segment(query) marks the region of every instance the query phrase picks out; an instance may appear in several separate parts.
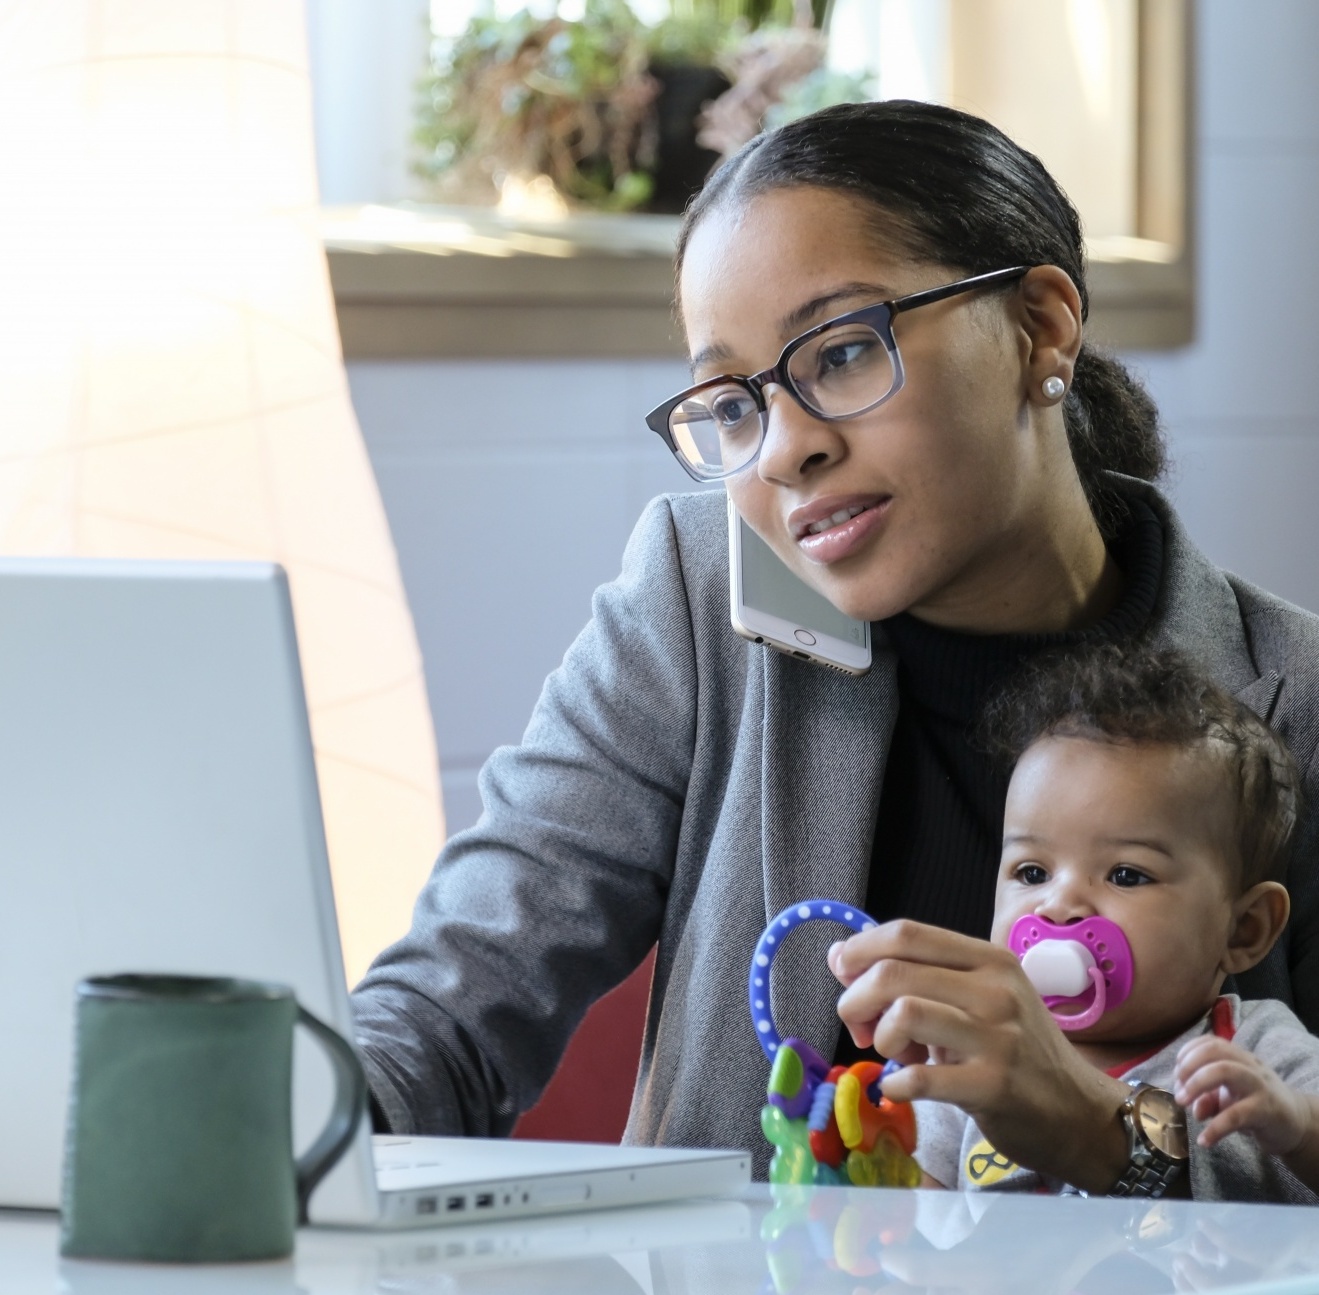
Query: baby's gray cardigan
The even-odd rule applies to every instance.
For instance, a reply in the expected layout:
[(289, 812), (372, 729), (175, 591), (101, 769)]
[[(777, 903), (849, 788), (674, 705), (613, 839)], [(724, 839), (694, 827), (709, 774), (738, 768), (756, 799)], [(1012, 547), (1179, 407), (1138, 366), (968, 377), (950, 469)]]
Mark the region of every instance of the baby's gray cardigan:
[[(767, 919), (788, 904), (819, 895), (861, 905), (872, 868), (871, 843), (898, 698), (895, 661), (878, 626), (872, 672), (856, 679), (746, 643), (730, 629), (725, 499), (722, 492), (664, 497), (651, 503), (632, 535), (618, 579), (596, 591), (591, 620), (548, 681), (521, 744), (495, 752), (480, 775), (484, 813), (477, 826), (450, 839), (418, 901), (410, 934), (380, 956), (353, 997), (359, 1038), (374, 1097), (395, 1132), (501, 1135), (539, 1097), (589, 1004), (626, 976), (659, 943), (650, 1007), (627, 1137), (640, 1143), (751, 1148), (763, 1178), (769, 1154), (757, 1122), (769, 1070), (750, 1026), (746, 997), (748, 961)], [(1237, 986), (1247, 995), (1288, 1001), (1312, 1029), (1319, 1024), (1319, 772), (1319, 620), (1217, 569), (1193, 546), (1164, 497), (1145, 483), (1113, 477), (1115, 489), (1145, 498), (1165, 527), (1165, 570), (1150, 629), (1154, 641), (1183, 649), (1282, 731), (1303, 770), (1307, 805), (1290, 877), (1294, 918), (1274, 953)], [(774, 1004), (779, 1030), (830, 1051), (838, 1034), (837, 993), (823, 955), (838, 930), (817, 922), (801, 929), (775, 967)]]
[[(1188, 1113), (1188, 1129), (1191, 1145), (1190, 1176), (1193, 1199), (1315, 1204), (1319, 1197), (1290, 1173), (1276, 1157), (1263, 1153), (1256, 1142), (1246, 1134), (1232, 1134), (1208, 1150), (1198, 1147), (1196, 1140), (1205, 1124)], [(1287, 1007), (1273, 1000), (1245, 1001), (1227, 994), (1236, 1028), (1233, 1042), (1269, 1065), (1293, 1090), (1319, 1095), (1319, 1042)], [(916, 1158), (927, 1174), (948, 1188), (964, 1191), (981, 1189), (967, 1170), (970, 1155), (983, 1153), (981, 1132), (969, 1115), (946, 1103), (915, 1102), (918, 1130)], [(1171, 1091), (1176, 1059), (1182, 1045), (1207, 1031), (1209, 1018), (1204, 1018), (1150, 1057), (1130, 1068), (1121, 1078), (1131, 1082), (1140, 1080)], [(987, 1190), (1024, 1191), (1061, 1191), (1064, 1185), (1043, 1179), (1033, 1172), (1017, 1168), (987, 1186)]]

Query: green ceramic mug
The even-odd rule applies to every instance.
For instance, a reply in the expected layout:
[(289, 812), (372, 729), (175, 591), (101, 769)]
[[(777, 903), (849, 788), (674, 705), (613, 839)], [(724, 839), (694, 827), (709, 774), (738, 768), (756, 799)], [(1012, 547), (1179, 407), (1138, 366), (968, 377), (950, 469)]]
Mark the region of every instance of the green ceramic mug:
[[(234, 979), (155, 975), (119, 975), (83, 980), (77, 990), (76, 1053), (64, 1169), (61, 1253), (69, 1257), (204, 1263), (281, 1258), (290, 1254), (312, 1190), (350, 1146), (366, 1103), (366, 1083), (354, 1051), (337, 1033), (305, 1011), (286, 986)], [(294, 1024), (305, 1025), (325, 1048), (335, 1071), (336, 1095), (327, 1126), (304, 1156), (293, 1160), (291, 1097)]]

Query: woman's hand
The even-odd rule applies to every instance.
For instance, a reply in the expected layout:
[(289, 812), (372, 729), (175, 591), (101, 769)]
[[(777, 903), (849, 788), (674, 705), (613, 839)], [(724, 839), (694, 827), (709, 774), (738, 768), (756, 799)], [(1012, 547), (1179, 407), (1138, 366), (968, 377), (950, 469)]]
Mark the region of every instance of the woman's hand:
[(1063, 1036), (1011, 951), (956, 933), (908, 921), (884, 924), (832, 946), (828, 964), (845, 988), (837, 1011), (857, 1044), (908, 1064), (884, 1082), (883, 1094), (897, 1100), (927, 1099), (952, 1103), (971, 1115), (996, 1150), (1015, 1162), (1090, 1192), (1108, 1191), (1126, 1167), (1129, 1155), (1127, 1136), (1118, 1112), (1131, 1089), (1090, 1066)]
[(1211, 1148), (1232, 1132), (1249, 1134), (1267, 1154), (1277, 1155), (1290, 1170), (1313, 1191), (1319, 1191), (1319, 1097), (1291, 1089), (1269, 1066), (1252, 1054), (1217, 1036), (1205, 1035), (1189, 1041), (1179, 1052), (1174, 1075), (1174, 1099), (1205, 1125), (1197, 1140), (1200, 1147)]

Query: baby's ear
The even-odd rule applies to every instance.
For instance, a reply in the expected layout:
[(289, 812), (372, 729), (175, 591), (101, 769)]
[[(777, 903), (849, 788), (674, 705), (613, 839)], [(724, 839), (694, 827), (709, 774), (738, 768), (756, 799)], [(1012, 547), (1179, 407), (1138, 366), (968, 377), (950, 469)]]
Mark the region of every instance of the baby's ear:
[(1229, 975), (1241, 973), (1257, 965), (1269, 952), (1283, 931), (1290, 913), (1290, 899), (1285, 887), (1275, 881), (1266, 881), (1253, 886), (1238, 899), (1233, 910), (1233, 924), (1221, 964), (1222, 971)]

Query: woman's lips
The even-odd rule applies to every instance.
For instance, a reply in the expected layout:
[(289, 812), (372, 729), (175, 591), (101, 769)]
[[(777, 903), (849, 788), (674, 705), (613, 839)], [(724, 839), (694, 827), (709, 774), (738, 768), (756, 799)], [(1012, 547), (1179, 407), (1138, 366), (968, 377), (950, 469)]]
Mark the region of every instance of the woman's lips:
[[(802, 553), (811, 561), (826, 565), (842, 560), (857, 551), (884, 522), (891, 503), (891, 497), (886, 497), (862, 507), (861, 511), (840, 522), (829, 525), (823, 530), (813, 534), (808, 530), (797, 538), (797, 542)], [(851, 512), (851, 508), (839, 508), (838, 512)]]

